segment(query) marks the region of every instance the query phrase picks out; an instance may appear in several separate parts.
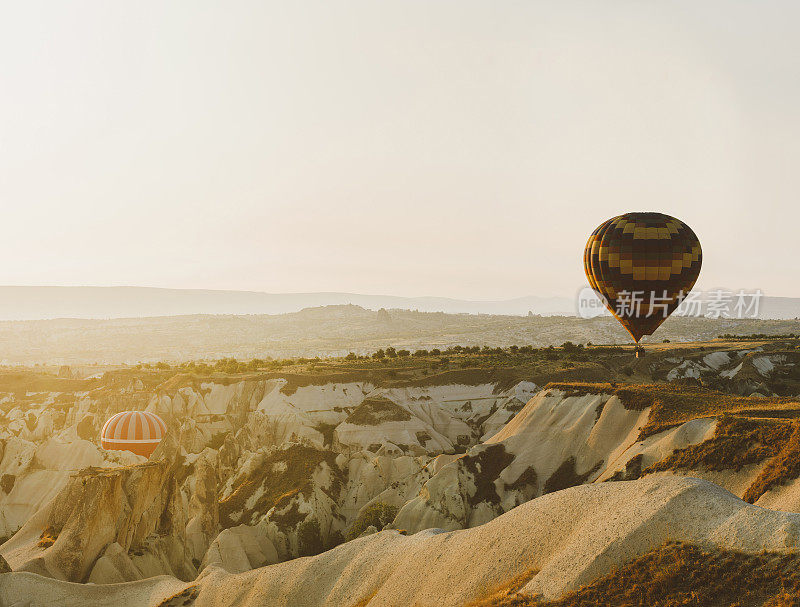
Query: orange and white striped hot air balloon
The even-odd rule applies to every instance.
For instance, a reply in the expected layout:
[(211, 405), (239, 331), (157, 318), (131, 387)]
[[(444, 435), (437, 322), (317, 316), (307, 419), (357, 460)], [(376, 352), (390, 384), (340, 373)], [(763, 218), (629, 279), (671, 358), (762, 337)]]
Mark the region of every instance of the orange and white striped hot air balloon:
[(149, 458), (162, 439), (167, 429), (163, 420), (156, 414), (144, 411), (124, 411), (116, 414), (107, 420), (101, 431), (101, 443), (103, 448), (113, 450), (126, 450)]

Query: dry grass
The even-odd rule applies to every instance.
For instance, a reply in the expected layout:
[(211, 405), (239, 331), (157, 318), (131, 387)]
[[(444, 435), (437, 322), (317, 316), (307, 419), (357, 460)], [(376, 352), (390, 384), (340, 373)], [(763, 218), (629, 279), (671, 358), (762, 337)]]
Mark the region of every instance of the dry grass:
[(189, 373), (179, 372), (165, 380), (156, 387), (156, 391), (160, 393), (172, 394), (183, 388), (189, 387), (194, 389), (199, 392), (201, 382), (207, 382), (209, 378), (201, 378)]
[(364, 426), (374, 426), (385, 422), (398, 421), (407, 421), (412, 418), (409, 412), (392, 401), (384, 397), (374, 397), (365, 400), (347, 417), (345, 421), (352, 424)]
[(609, 394), (614, 394), (617, 388), (617, 384), (605, 382), (606, 383), (578, 382), (549, 382), (544, 389), (552, 389), (561, 391), (567, 397), (579, 397), (588, 395)]
[(199, 595), (200, 590), (199, 586), (194, 585), (188, 587), (176, 594), (163, 600), (157, 607), (186, 607), (194, 603), (194, 602)]
[(800, 607), (800, 555), (792, 554), (763, 553), (754, 555), (722, 550), (709, 551), (689, 544), (669, 543), (632, 561), (593, 583), (567, 595), (556, 601), (541, 602), (513, 591), (501, 590), (480, 601), (470, 604), (470, 607), (731, 607)]
[(457, 384), (468, 385), (495, 384), (495, 393), (508, 389), (522, 381), (532, 381), (540, 385), (553, 381), (567, 381), (578, 378), (593, 381), (605, 381), (615, 376), (607, 368), (594, 361), (576, 361), (573, 368), (562, 368), (560, 359), (555, 361), (542, 360), (538, 358), (526, 361), (505, 360), (492, 362), (490, 366), (479, 366), (482, 362), (479, 355), (463, 358), (469, 361), (471, 367), (446, 371), (421, 378), (395, 382), (397, 387), (419, 387)]
[(661, 471), (702, 469), (715, 471), (730, 470), (740, 471), (743, 466), (758, 463), (778, 455), (793, 435), (797, 433), (798, 423), (789, 421), (764, 419), (753, 419), (725, 416), (719, 422), (712, 438), (701, 443), (674, 451), (671, 455), (644, 470), (643, 474)]
[(522, 572), (508, 581), (496, 587), (488, 592), (486, 598), (480, 599), (467, 603), (464, 607), (498, 607), (504, 605), (511, 605), (516, 603), (507, 601), (513, 601), (518, 595), (519, 590), (527, 584), (538, 572), (536, 569), (530, 569)]
[(372, 600), (377, 594), (378, 590), (376, 590), (371, 593), (358, 601), (350, 607), (367, 607)]
[(52, 526), (47, 526), (42, 532), (39, 540), (37, 544), (40, 548), (48, 548), (54, 544), (58, 537), (58, 533), (56, 533)]
[(716, 416), (733, 413), (743, 416), (774, 417), (800, 417), (800, 402), (797, 398), (781, 397), (760, 398), (738, 396), (698, 387), (680, 386), (672, 384), (659, 384), (563, 383), (551, 382), (545, 388), (560, 390), (569, 396), (581, 396), (589, 394), (606, 394), (618, 396), (625, 407), (632, 410), (641, 410), (651, 407), (647, 424), (641, 429), (639, 440), (696, 418)]
[(33, 371), (26, 370), (18, 372), (0, 372), (0, 392), (24, 393), (29, 392), (69, 392), (89, 390), (100, 385), (100, 380), (83, 380), (60, 378), (50, 375)]
[(685, 389), (666, 384), (638, 384), (573, 382), (550, 382), (544, 387), (548, 389), (556, 389), (564, 393), (568, 397), (580, 397), (588, 395), (594, 395), (605, 394), (618, 397), (626, 409), (640, 411), (657, 404), (662, 399), (669, 398), (671, 392), (678, 390), (684, 391)]
[(800, 423), (794, 423), (791, 438), (784, 442), (780, 451), (765, 467), (744, 494), (743, 499), (748, 502), (753, 503), (770, 489), (800, 477)]
[(268, 373), (258, 375), (262, 379), (285, 379), (286, 383), (281, 388), (281, 392), (287, 395), (292, 395), (301, 387), (324, 385), (330, 383), (354, 383), (358, 382), (371, 383), (377, 385), (386, 383), (392, 370), (380, 368), (365, 368), (334, 372), (304, 373)]
[(163, 461), (156, 461), (153, 460), (140, 463), (120, 465), (109, 468), (105, 468), (93, 466), (89, 466), (76, 471), (71, 474), (71, 478), (113, 477), (119, 476), (137, 469), (155, 468), (160, 467), (167, 468), (167, 462)]
[[(485, 384), (492, 384), (505, 385), (511, 383), (512, 385), (522, 380), (521, 371), (512, 367), (483, 368), (475, 367), (444, 371), (418, 379), (395, 382), (400, 387), (416, 387), (450, 385), (454, 384), (474, 386)], [(478, 363), (477, 357), (469, 363)]]
[(15, 484), (16, 476), (11, 474), (3, 474), (0, 478), (0, 489), (6, 494), (10, 494)]

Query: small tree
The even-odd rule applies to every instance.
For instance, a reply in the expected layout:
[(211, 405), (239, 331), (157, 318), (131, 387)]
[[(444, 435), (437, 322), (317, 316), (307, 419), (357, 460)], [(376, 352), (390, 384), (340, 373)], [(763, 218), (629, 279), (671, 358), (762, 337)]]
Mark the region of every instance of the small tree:
[(265, 365), (265, 361), (257, 358), (253, 358), (247, 365), (247, 371), (255, 371)]

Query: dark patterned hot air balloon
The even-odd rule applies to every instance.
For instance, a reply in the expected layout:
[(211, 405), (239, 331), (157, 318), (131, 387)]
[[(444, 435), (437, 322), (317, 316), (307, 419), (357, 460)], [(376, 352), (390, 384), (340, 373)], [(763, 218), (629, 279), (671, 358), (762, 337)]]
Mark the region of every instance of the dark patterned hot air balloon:
[(585, 272), (591, 286), (613, 314), (638, 343), (643, 336), (652, 334), (679, 305), (695, 284), (701, 268), (702, 254), (700, 243), (693, 231), (684, 222), (664, 214), (651, 212), (625, 213), (610, 219), (594, 230), (587, 243), (584, 253)]

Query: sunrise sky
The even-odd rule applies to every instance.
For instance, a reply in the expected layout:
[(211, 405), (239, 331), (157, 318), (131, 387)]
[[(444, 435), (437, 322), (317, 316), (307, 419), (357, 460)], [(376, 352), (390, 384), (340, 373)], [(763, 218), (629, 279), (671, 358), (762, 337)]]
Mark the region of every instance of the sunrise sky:
[(497, 2), (468, 0), (159, 2), (26, 2), (4, 2), (0, 27), (0, 201), (2, 212), (0, 285), (130, 285), (270, 291), (335, 291), (489, 299), (533, 295), (569, 295), (584, 285), (582, 251), (589, 233), (606, 218), (626, 211), (661, 211), (682, 219), (695, 230), (705, 248), (701, 287), (760, 288), (768, 295), (800, 296), (800, 204), (800, 37), (796, 35), (800, 6), (797, 2), (681, 1)]

